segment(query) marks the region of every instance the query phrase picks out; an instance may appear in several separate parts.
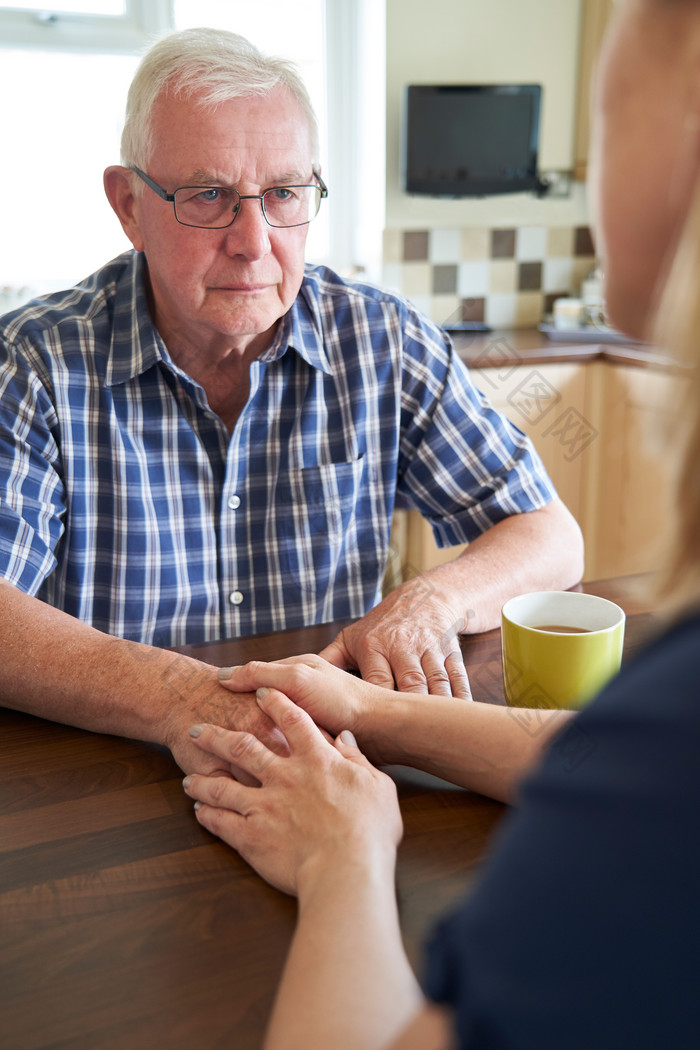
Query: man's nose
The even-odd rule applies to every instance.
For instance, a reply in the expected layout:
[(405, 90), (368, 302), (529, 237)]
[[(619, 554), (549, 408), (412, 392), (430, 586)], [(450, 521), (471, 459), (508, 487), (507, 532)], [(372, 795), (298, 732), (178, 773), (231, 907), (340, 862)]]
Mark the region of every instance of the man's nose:
[(270, 249), (270, 227), (265, 219), (262, 208), (262, 201), (258, 198), (244, 197), (239, 201), (237, 214), (233, 223), (227, 230), (227, 248), (231, 254), (240, 254), (253, 258), (267, 254)]

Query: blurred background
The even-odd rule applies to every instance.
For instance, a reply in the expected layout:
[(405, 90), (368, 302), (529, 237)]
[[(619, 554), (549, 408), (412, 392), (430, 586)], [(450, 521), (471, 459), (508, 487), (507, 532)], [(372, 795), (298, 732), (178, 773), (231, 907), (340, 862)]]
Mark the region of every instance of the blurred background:
[[(207, 24), (243, 33), (265, 51), (294, 59), (304, 75), (319, 118), (324, 155), (322, 168), (331, 193), (310, 233), (308, 257), (345, 273), (361, 272), (408, 295), (438, 321), (450, 315), (464, 298), (480, 298), (492, 323), (532, 324), (544, 310), (546, 295), (574, 292), (591, 267), (592, 246), (586, 238), (585, 161), (576, 155), (582, 95), (587, 93), (588, 6), (607, 10), (609, 0), (440, 0), (255, 0), (62, 0), (42, 6), (31, 0), (0, 4), (0, 138), (3, 144), (0, 171), (0, 289), (5, 307), (33, 292), (71, 285), (127, 246), (102, 192), (102, 170), (119, 159), (119, 142), (126, 91), (138, 59), (155, 37), (170, 29)], [(474, 200), (421, 197), (403, 191), (401, 154), (405, 91), (409, 83), (540, 83), (544, 92), (539, 133), (539, 167), (562, 178), (559, 195), (542, 199), (523, 193)], [(540, 262), (538, 287), (523, 287), (515, 262)], [(513, 255), (493, 256), (493, 232), (513, 234)], [(529, 284), (538, 278), (530, 267)]]

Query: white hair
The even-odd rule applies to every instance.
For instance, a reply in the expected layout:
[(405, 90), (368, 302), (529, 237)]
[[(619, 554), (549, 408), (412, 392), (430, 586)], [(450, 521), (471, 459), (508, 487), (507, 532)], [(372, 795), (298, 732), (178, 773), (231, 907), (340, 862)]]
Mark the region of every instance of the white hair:
[(147, 167), (152, 155), (152, 117), (155, 104), (163, 94), (188, 98), (196, 95), (199, 104), (207, 108), (213, 108), (222, 103), (240, 97), (266, 95), (279, 86), (286, 88), (298, 102), (308, 123), (312, 147), (312, 162), (315, 168), (320, 162), (317, 121), (306, 87), (295, 66), (286, 60), (265, 55), (245, 38), (237, 34), (211, 28), (196, 28), (168, 34), (153, 45), (141, 60), (128, 92), (125, 123), (121, 140), (121, 161), (126, 166)]

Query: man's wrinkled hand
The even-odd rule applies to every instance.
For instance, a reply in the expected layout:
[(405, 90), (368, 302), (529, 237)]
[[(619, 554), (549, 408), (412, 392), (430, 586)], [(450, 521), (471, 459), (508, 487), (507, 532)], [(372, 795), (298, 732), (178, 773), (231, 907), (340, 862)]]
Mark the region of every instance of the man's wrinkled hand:
[(319, 654), (335, 666), (358, 669), (365, 680), (383, 687), (413, 693), (427, 693), (472, 699), (458, 635), (467, 629), (467, 614), (461, 615), (432, 589), (427, 576), (420, 576), (403, 584), (360, 620), (345, 629)]
[[(196, 684), (192, 680), (188, 692), (182, 694), (174, 704), (165, 729), (165, 741), (183, 772), (209, 774), (223, 769), (213, 755), (196, 746), (189, 734), (192, 723), (206, 723), (218, 725), (224, 728), (252, 734), (274, 753), (284, 755), (289, 752), (285, 738), (269, 717), (261, 710), (253, 692), (232, 692), (219, 684), (216, 668), (207, 666)], [(223, 770), (245, 783), (251, 783), (249, 774), (231, 765)]]

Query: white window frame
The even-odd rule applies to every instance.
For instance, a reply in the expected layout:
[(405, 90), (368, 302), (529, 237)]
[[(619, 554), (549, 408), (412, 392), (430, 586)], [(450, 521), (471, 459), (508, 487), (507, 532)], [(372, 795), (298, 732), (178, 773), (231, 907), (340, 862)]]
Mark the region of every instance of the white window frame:
[(326, 0), (326, 61), (333, 75), (327, 75), (329, 190), (335, 199), (344, 203), (336, 211), (336, 221), (332, 224), (330, 252), (335, 267), (345, 273), (361, 273), (377, 284), (381, 279), (382, 237), (385, 216), (386, 146), (385, 120), (386, 6), (384, 0)]
[(98, 51), (112, 53), (134, 53), (144, 49), (155, 35), (172, 25), (173, 13), (171, 0), (125, 0), (126, 12), (125, 16), (87, 15), (52, 11), (50, 2), (30, 10), (16, 9), (0, 9), (0, 39), (4, 46), (71, 51)]

